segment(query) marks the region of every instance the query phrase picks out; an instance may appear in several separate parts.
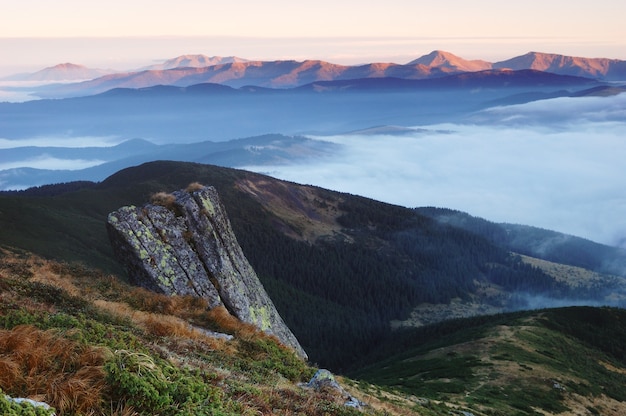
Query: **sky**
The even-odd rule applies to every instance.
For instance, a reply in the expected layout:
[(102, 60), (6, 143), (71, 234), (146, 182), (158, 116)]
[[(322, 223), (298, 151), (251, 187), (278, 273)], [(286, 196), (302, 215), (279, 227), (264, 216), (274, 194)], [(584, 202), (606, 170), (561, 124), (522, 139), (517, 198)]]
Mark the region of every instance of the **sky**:
[(318, 0), (314, 2), (295, 2), (291, 0), (242, 0), (237, 2), (194, 0), (110, 0), (106, 1), (66, 0), (0, 0), (0, 76), (23, 71), (30, 72), (65, 61), (94, 67), (124, 70), (185, 54), (203, 54), (211, 56), (238, 56), (249, 59), (322, 59), (336, 63), (353, 64), (374, 61), (404, 63), (437, 49), (446, 50), (467, 59), (503, 60), (532, 51), (589, 57), (626, 58), (626, 25), (622, 24), (626, 11), (626, 2), (619, 0), (529, 0), (522, 2), (508, 2), (492, 0), (434, 0), (430, 1), (392, 0), (384, 2), (369, 0)]

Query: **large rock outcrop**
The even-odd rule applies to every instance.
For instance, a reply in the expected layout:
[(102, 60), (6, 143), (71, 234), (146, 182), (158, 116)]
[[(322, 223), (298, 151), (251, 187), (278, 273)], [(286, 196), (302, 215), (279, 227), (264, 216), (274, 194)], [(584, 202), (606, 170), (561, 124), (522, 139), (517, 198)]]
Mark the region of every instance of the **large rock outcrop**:
[(196, 187), (189, 190), (157, 195), (153, 202), (142, 207), (126, 206), (108, 215), (107, 228), (114, 251), (118, 259), (126, 268), (130, 277), (135, 284), (164, 294), (193, 295), (206, 299), (211, 307), (222, 305), (242, 321), (254, 324), (263, 331), (274, 335), (285, 344), (295, 349), (300, 356), (307, 358), (306, 354), (293, 334), (283, 321), (239, 245), (233, 232), (224, 208), (214, 187)]

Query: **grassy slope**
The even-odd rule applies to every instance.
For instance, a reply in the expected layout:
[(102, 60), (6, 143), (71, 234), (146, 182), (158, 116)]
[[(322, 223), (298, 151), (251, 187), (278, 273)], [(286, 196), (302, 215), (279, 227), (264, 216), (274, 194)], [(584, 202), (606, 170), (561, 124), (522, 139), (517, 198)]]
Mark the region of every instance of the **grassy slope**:
[[(333, 390), (312, 391), (299, 385), (316, 371), (268, 336), (224, 313), (224, 309), (206, 310), (206, 303), (194, 298), (167, 297), (129, 286), (113, 276), (85, 268), (49, 261), (24, 252), (0, 251), (0, 390), (14, 397), (27, 397), (52, 404), (61, 414), (128, 415), (148, 414), (267, 415), (355, 415), (361, 413), (343, 406), (345, 398)], [(621, 387), (626, 383), (626, 312), (620, 309), (577, 307), (458, 320), (402, 333), (388, 345), (381, 345), (381, 363), (354, 373), (354, 379), (339, 378), (348, 392), (368, 404), (365, 414), (438, 416), (470, 412), (475, 415), (538, 415), (575, 414), (620, 415), (626, 413), (626, 395)], [(235, 335), (230, 341), (207, 336), (202, 330), (213, 330)], [(385, 356), (392, 351), (404, 351), (401, 355)]]
[[(390, 321), (407, 319), (418, 298), (429, 292), (432, 299), (425, 301), (450, 307), (449, 299), (459, 299), (479, 306), (487, 300), (498, 302), (507, 296), (488, 282), (481, 282), (482, 294), (469, 292), (476, 289), (474, 278), (489, 272), (485, 262), (501, 261), (493, 257), (474, 260), (497, 251), (483, 239), (461, 230), (443, 227), (411, 210), (353, 196), (285, 182), (243, 171), (191, 163), (155, 162), (120, 171), (102, 183), (53, 196), (0, 195), (0, 245), (25, 249), (49, 258), (80, 262), (120, 276), (125, 275), (113, 257), (104, 226), (106, 214), (124, 205), (145, 203), (154, 192), (180, 189), (195, 181), (216, 187), (226, 208), (240, 243), (285, 320), (315, 361), (336, 370), (347, 368), (389, 334)], [(440, 320), (440, 313), (421, 311), (422, 319), (428, 312), (432, 321)], [(465, 316), (460, 307), (458, 316)], [(342, 216), (350, 223), (340, 221)]]
[[(129, 415), (181, 414), (190, 415), (310, 415), (355, 415), (360, 413), (343, 405), (345, 398), (333, 390), (314, 391), (297, 385), (310, 379), (316, 369), (303, 362), (291, 351), (249, 325), (243, 324), (219, 308), (208, 311), (204, 302), (193, 298), (167, 297), (129, 286), (112, 276), (100, 272), (41, 259), (27, 253), (2, 250), (0, 254), (0, 390), (14, 397), (27, 397), (52, 404), (60, 414)], [(379, 407), (368, 407), (367, 414), (414, 414), (408, 408), (381, 403)], [(214, 330), (235, 335), (231, 341), (206, 335), (205, 330)], [(368, 400), (368, 395), (351, 389), (360, 400)]]
[(622, 388), (626, 380), (626, 327), (622, 324), (626, 319), (626, 311), (612, 308), (573, 307), (519, 313), (454, 321), (416, 331), (404, 333), (404, 343), (390, 346), (388, 350), (404, 352), (381, 360), (378, 364), (353, 373), (352, 377), (403, 391), (407, 394), (424, 398), (434, 403), (442, 401), (478, 415), (590, 414), (595, 415), (620, 415), (626, 413), (626, 396)]

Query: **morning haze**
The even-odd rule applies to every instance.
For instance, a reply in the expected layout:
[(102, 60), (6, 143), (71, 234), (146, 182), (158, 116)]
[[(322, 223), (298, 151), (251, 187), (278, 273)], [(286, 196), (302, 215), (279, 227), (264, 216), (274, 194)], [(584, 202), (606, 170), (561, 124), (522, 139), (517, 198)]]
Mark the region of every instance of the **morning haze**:
[(568, 0), (508, 2), (486, 0), (293, 2), (284, 0), (220, 2), (142, 0), (97, 2), (28, 0), (3, 7), (0, 28), (0, 407), (3, 415), (40, 414), (147, 415), (174, 414), (358, 416), (592, 415), (626, 415), (626, 310), (626, 140), (626, 2)]

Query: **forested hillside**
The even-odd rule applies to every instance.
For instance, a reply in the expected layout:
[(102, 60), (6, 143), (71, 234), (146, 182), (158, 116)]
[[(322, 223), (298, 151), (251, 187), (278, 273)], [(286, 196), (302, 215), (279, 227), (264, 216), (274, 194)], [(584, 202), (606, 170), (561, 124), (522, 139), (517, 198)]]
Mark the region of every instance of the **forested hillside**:
[(540, 258), (551, 261), (584, 268), (601, 273), (606, 273), (626, 277), (626, 249), (608, 246), (574, 236), (527, 225), (502, 223), (496, 223), (455, 210), (440, 208), (427, 207), (415, 209), (419, 213), (436, 219), (440, 222), (462, 228), (485, 237), (494, 243), (507, 249), (518, 253)]
[(194, 182), (215, 186), (231, 220), (237, 239), (283, 317), (313, 361), (336, 370), (349, 369), (392, 334), (391, 321), (407, 319), (416, 306), (423, 304), (447, 304), (451, 301), (487, 306), (496, 310), (507, 310), (526, 307), (524, 298), (515, 294), (536, 294), (564, 300), (597, 295), (584, 288), (575, 288), (522, 261), (520, 257), (481, 234), (437, 221), (414, 210), (382, 203), (356, 196), (290, 183), (243, 171), (191, 163), (154, 162), (121, 171), (101, 183), (88, 185), (45, 188), (48, 196), (33, 196), (41, 192), (33, 191), (0, 195), (0, 244), (29, 250), (48, 257), (82, 263), (124, 276), (112, 255), (104, 225), (108, 213), (124, 205), (145, 203), (153, 193), (181, 189)]

